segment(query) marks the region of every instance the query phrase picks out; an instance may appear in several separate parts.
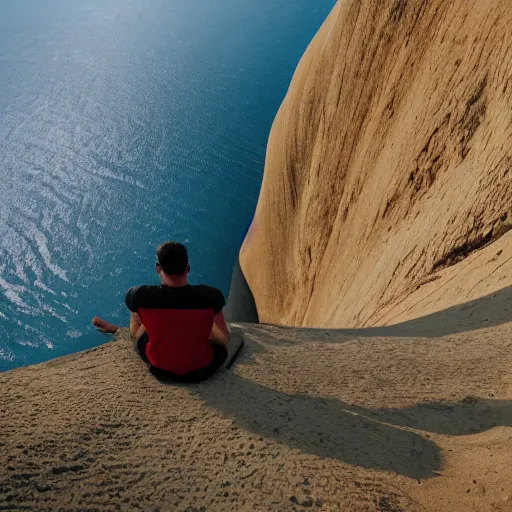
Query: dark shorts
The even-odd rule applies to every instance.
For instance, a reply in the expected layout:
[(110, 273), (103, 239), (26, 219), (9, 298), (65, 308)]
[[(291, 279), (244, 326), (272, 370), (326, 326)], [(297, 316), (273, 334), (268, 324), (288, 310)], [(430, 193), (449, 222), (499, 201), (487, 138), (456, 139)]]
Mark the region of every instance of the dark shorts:
[(136, 349), (142, 359), (149, 367), (151, 373), (156, 377), (163, 380), (175, 382), (198, 382), (206, 379), (213, 375), (222, 365), (225, 361), (228, 355), (227, 348), (221, 343), (213, 341), (209, 343), (213, 349), (214, 353), (213, 361), (208, 367), (195, 370), (182, 375), (178, 375), (168, 371), (157, 368), (151, 365), (147, 357), (146, 348), (149, 341), (148, 333), (144, 333), (137, 341), (136, 345)]

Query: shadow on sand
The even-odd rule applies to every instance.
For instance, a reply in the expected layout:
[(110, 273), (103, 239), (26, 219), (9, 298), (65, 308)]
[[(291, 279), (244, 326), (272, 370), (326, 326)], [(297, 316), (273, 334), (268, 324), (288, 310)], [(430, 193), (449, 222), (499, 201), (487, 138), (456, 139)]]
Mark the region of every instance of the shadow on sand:
[(367, 409), (346, 404), (338, 400), (297, 394), (287, 394), (260, 385), (229, 372), (217, 376), (215, 385), (202, 384), (197, 387), (197, 392), (206, 403), (232, 419), (237, 425), (258, 435), (270, 438), (302, 452), (338, 460), (368, 469), (388, 470), (418, 480), (433, 477), (441, 468), (441, 450), (434, 442), (415, 430), (451, 435), (464, 435), (482, 432), (496, 426), (512, 426), (512, 401), (468, 399), (458, 403), (430, 403), (404, 409)]
[(233, 420), (236, 425), (260, 436), (269, 438), (305, 453), (332, 459), (369, 469), (389, 470), (418, 480), (435, 476), (432, 472), (441, 468), (441, 456), (439, 447), (433, 442), (414, 432), (382, 423), (365, 417), (340, 401), (301, 395), (286, 394), (257, 384), (232, 374), (217, 377), (223, 380), (220, 386), (210, 386), (203, 384), (197, 388), (200, 397), (209, 405)]
[[(463, 435), (482, 432), (495, 426), (512, 426), (512, 401), (466, 399), (458, 403), (430, 403), (404, 409), (368, 409), (349, 405), (335, 399), (283, 393), (237, 376), (235, 372), (225, 371), (212, 381), (199, 384), (195, 389), (205, 402), (233, 420), (235, 424), (258, 435), (267, 437), (303, 452), (340, 461), (365, 468), (391, 471), (418, 480), (433, 477), (441, 467), (442, 458), (440, 448), (434, 442), (415, 430), (451, 435)], [(484, 298), (395, 326), (370, 329), (305, 329), (300, 331), (299, 339), (312, 339), (336, 343), (346, 341), (356, 336), (437, 337), (503, 324), (509, 321), (512, 308), (512, 288), (509, 287)], [(277, 343), (285, 328), (274, 326), (261, 326), (271, 345)], [(247, 339), (242, 359), (248, 364), (255, 352), (265, 350), (262, 345)]]

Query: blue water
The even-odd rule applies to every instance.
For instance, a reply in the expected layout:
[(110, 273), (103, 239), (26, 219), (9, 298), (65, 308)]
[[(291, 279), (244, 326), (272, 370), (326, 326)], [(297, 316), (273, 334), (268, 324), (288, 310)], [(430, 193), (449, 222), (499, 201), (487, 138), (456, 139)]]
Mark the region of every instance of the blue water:
[(0, 371), (37, 362), (98, 345), (108, 340), (89, 325), (94, 313), (125, 325), (128, 319), (123, 303), (125, 289), (134, 284), (158, 282), (154, 269), (154, 249), (160, 242), (173, 238), (188, 244), (192, 267), (191, 282), (206, 282), (228, 292), (232, 267), (258, 197), (269, 129), (303, 51), (333, 6), (335, 0), (121, 0), (0, 0)]

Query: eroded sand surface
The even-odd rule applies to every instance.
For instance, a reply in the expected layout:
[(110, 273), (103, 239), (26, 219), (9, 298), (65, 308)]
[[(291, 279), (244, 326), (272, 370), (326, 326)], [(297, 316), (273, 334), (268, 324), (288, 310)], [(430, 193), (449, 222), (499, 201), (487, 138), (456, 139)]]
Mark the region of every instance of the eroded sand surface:
[(498, 295), (502, 317), (488, 308), (487, 328), (474, 330), (469, 321), (490, 303), (479, 301), (402, 325), (367, 331), (300, 330), (268, 326), (240, 325), (234, 330), (245, 339), (246, 347), (236, 366), (206, 383), (189, 387), (161, 384), (148, 373), (125, 338), (93, 350), (0, 375), (1, 412), (0, 510), (97, 511), (131, 510), (156, 511), (276, 511), (293, 510), (410, 512), (419, 511), (512, 511), (512, 324), (501, 319), (511, 303)]
[(345, 0), (338, 2), (300, 62), (270, 133), (262, 186), (255, 217), (240, 253), (241, 267), (254, 296), (261, 322), (291, 326), (318, 327), (364, 327), (387, 325), (414, 318), (481, 297), (512, 285), (512, 12), (511, 0)]

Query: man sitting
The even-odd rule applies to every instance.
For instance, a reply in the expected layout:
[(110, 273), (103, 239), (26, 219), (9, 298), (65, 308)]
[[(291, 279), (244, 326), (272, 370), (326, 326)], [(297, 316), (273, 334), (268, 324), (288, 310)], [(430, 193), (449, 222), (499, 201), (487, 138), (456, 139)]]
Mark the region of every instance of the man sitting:
[[(230, 339), (230, 333), (222, 310), (225, 305), (225, 299), (221, 291), (212, 287), (201, 285), (192, 286), (187, 282), (190, 269), (187, 251), (183, 245), (176, 242), (166, 242), (158, 247), (156, 269), (161, 279), (161, 285), (146, 285), (129, 288), (124, 301), (131, 312), (130, 323), (130, 334), (142, 359), (149, 365), (151, 371), (155, 376), (173, 380), (190, 382), (202, 380), (212, 375), (224, 362), (227, 356), (227, 345)], [(118, 327), (95, 316), (92, 323), (104, 332), (116, 332)]]

